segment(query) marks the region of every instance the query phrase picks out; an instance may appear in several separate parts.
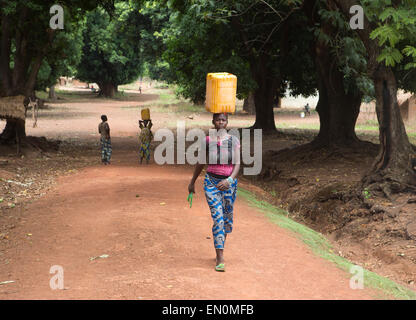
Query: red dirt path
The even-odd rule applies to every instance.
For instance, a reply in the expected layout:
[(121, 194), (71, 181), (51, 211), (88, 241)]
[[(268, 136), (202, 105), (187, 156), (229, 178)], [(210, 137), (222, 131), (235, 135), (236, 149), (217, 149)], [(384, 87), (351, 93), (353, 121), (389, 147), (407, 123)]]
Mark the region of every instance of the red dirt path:
[[(138, 108), (130, 108), (141, 104), (147, 96), (143, 95), (132, 101), (112, 101), (93, 99), (77, 102), (65, 101), (52, 105), (52, 109), (42, 110), (37, 129), (31, 127), (30, 119), (27, 128), (29, 135), (96, 143), (98, 139), (97, 127), (101, 113), (109, 114), (113, 140), (113, 164), (109, 166), (91, 166), (70, 175), (60, 178), (57, 185), (43, 197), (29, 205), (18, 215), (20, 219), (8, 233), (8, 241), (0, 242), (0, 282), (12, 280), (16, 282), (0, 285), (0, 299), (276, 299), (374, 299), (378, 295), (372, 290), (352, 290), (349, 286), (349, 275), (328, 262), (314, 255), (307, 246), (287, 231), (271, 223), (262, 213), (252, 209), (242, 198), (237, 195), (234, 230), (227, 240), (225, 255), (227, 272), (214, 272), (215, 254), (211, 232), (211, 219), (202, 188), (202, 176), (197, 183), (197, 190), (191, 210), (186, 201), (188, 183), (192, 174), (191, 169), (183, 166), (138, 166), (136, 155), (136, 144)], [(49, 271), (54, 264), (64, 268), (64, 290), (51, 290), (49, 283), (52, 276)], [(175, 120), (174, 115), (154, 112), (155, 128), (167, 126), (168, 121)], [(107, 253), (108, 258), (90, 259)], [(186, 113), (179, 117), (186, 120)]]
[[(237, 196), (235, 211), (235, 229), (227, 240), (225, 255), (227, 269), (225, 273), (214, 272), (215, 255), (211, 233), (211, 219), (202, 188), (202, 176), (197, 182), (197, 190), (191, 210), (186, 201), (186, 190), (192, 171), (188, 168), (177, 166), (137, 166), (134, 154), (115, 153), (112, 166), (97, 166), (84, 169), (75, 174), (61, 178), (52, 192), (28, 206), (22, 215), (22, 219), (10, 233), (11, 242), (3, 252), (2, 259), (10, 263), (0, 265), (0, 282), (10, 280), (16, 281), (0, 286), (0, 299), (225, 299), (375, 299), (375, 293), (371, 290), (352, 290), (349, 286), (349, 275), (338, 269), (331, 263), (315, 256), (306, 246), (287, 231), (269, 222), (262, 213), (252, 209), (242, 198)], [(52, 276), (49, 271), (54, 264), (64, 267), (64, 290), (51, 290), (49, 283)], [(107, 253), (109, 258), (90, 259)]]

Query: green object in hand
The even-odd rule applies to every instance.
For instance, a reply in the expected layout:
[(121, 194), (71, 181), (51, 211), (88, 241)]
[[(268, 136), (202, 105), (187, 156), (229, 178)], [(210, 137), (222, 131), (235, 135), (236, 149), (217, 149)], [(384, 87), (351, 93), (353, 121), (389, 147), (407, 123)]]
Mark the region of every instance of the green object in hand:
[(189, 201), (190, 207), (191, 209), (192, 205), (193, 193), (192, 192), (190, 193), (189, 194), (187, 198), (188, 203)]

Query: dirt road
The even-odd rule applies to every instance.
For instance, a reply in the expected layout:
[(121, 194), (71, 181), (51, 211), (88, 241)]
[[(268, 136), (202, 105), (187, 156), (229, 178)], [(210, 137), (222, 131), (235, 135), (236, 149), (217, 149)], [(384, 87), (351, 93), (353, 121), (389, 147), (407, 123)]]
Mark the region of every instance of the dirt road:
[[(36, 129), (28, 126), (28, 134), (91, 144), (98, 143), (97, 127), (101, 113), (109, 115), (113, 139), (113, 157), (111, 166), (90, 166), (71, 175), (62, 176), (56, 185), (45, 196), (29, 205), (10, 209), (10, 217), (3, 217), (3, 222), (11, 218), (14, 226), (8, 233), (8, 240), (0, 242), (0, 282), (15, 281), (0, 285), (0, 299), (310, 299), (372, 299), (376, 296), (372, 290), (352, 290), (349, 286), (349, 276), (329, 262), (317, 257), (299, 240), (287, 231), (274, 225), (237, 195), (234, 230), (227, 240), (225, 255), (227, 269), (225, 273), (214, 272), (215, 254), (211, 232), (212, 222), (202, 189), (202, 177), (198, 180), (192, 208), (186, 202), (187, 188), (192, 172), (191, 168), (183, 166), (138, 165), (135, 153), (136, 145), (138, 106), (154, 96), (142, 94), (131, 101), (109, 101), (95, 98), (76, 102), (65, 100), (44, 111)], [(168, 126), (169, 121), (186, 118), (187, 114), (172, 115), (165, 112), (152, 112), (155, 119), (155, 129)], [(51, 290), (51, 266), (61, 266), (63, 270), (64, 290)], [(191, 121), (200, 121), (205, 115), (197, 115)]]
[[(11, 232), (8, 246), (1, 251), (0, 281), (15, 281), (0, 286), (0, 299), (373, 299), (375, 294), (371, 290), (350, 290), (348, 275), (330, 263), (313, 255), (306, 246), (287, 231), (272, 224), (259, 212), (251, 208), (242, 198), (237, 196), (235, 211), (235, 230), (227, 240), (225, 255), (227, 269), (225, 273), (214, 272), (215, 255), (211, 233), (211, 219), (202, 188), (202, 178), (198, 180), (197, 192), (191, 210), (186, 201), (186, 190), (192, 171), (188, 168), (177, 166), (137, 165), (135, 156), (115, 152), (112, 165), (89, 167), (69, 176), (62, 177), (54, 190), (39, 200), (26, 207), (21, 220)], [(64, 273), (64, 290), (51, 290), (50, 285), (50, 268), (55, 265), (62, 266)], [(104, 258), (91, 259), (102, 255), (109, 255)]]

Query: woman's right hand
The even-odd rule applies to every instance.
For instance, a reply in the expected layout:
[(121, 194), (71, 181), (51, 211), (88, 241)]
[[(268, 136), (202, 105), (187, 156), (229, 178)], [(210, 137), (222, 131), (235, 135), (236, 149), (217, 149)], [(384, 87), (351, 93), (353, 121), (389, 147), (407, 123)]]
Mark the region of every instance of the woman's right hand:
[(194, 183), (191, 182), (188, 186), (188, 192), (191, 193), (195, 193), (195, 187)]

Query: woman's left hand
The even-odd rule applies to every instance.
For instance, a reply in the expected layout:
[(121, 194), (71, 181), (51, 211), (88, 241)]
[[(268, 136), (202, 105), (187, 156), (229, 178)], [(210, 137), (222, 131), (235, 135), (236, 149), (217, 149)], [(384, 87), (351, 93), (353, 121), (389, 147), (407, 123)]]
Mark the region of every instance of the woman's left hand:
[(223, 191), (227, 190), (230, 186), (229, 180), (225, 179), (221, 181), (217, 184), (217, 188), (222, 191)]

